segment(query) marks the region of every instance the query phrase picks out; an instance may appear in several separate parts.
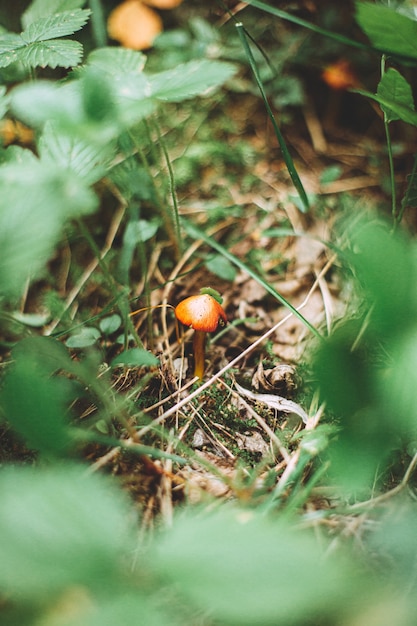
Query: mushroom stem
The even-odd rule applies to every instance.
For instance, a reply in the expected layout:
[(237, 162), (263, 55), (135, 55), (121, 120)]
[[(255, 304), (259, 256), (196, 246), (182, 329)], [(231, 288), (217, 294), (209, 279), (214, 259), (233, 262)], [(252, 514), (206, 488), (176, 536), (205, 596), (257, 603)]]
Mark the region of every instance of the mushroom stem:
[(193, 343), (194, 353), (194, 376), (195, 376), (202, 380), (204, 372), (205, 366), (205, 354), (206, 332), (199, 330), (195, 330), (194, 335)]

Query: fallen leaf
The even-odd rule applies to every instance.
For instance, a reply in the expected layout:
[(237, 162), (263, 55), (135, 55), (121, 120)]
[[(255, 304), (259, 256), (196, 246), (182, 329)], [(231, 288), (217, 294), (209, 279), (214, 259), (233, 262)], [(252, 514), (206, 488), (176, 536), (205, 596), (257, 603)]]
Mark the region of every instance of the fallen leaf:
[(107, 24), (108, 33), (111, 38), (118, 42), (124, 47), (136, 50), (142, 50), (151, 47), (155, 38), (163, 29), (162, 21), (158, 14), (139, 0), (125, 0), (110, 13)]

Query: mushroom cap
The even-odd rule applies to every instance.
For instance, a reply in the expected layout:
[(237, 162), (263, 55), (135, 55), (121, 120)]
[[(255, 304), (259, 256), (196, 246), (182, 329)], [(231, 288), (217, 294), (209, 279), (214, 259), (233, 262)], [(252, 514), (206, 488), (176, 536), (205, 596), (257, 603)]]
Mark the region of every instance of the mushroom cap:
[(175, 309), (175, 314), (178, 320), (185, 325), (193, 328), (194, 330), (206, 332), (214, 332), (220, 323), (227, 323), (227, 317), (225, 311), (217, 300), (208, 294), (201, 294), (188, 297), (179, 303)]

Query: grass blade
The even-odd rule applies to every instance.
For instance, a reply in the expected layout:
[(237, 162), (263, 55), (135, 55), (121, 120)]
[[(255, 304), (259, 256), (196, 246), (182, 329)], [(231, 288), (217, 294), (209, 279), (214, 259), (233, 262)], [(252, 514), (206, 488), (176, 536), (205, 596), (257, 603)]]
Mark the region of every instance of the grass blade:
[(239, 22), (236, 27), (250, 65), (262, 97), (269, 117), (271, 121), (283, 155), (284, 160), (292, 181), (298, 193), (303, 205), (305, 211), (309, 211), (309, 202), (305, 191), (296, 169), (294, 163), (283, 136), (276, 121), (266, 95), (260, 75), (257, 68), (256, 63), (248, 42), (243, 25)]
[(362, 49), (370, 49), (373, 47), (345, 36), (325, 29), (320, 27), (305, 20), (280, 9), (271, 6), (258, 0), (248, 0), (247, 4), (248, 4), (265, 12), (297, 25), (305, 28), (317, 34), (330, 38), (339, 42), (339, 43)]

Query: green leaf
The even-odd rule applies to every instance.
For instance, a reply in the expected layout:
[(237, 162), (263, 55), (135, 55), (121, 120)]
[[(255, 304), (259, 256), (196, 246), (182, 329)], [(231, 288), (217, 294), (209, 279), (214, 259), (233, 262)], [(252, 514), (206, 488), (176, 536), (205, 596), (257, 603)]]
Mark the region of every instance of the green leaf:
[[(347, 256), (368, 302), (370, 314), (368, 322), (372, 331), (378, 333), (385, 342), (398, 331), (403, 331), (407, 323), (412, 323), (417, 313), (414, 298), (416, 278), (414, 268), (414, 252), (407, 237), (401, 234), (393, 235), (388, 227), (384, 222), (375, 220), (359, 222), (351, 236), (352, 252)], [(397, 324), (400, 319), (402, 324)]]
[(64, 172), (53, 166), (44, 167), (37, 161), (19, 164), (11, 163), (0, 168), (0, 294), (17, 295), (28, 278), (35, 277), (44, 266), (58, 241), (66, 221), (71, 218), (88, 213), (96, 208), (97, 200), (95, 194), (70, 172)]
[(398, 102), (387, 97), (381, 97), (380, 95), (361, 90), (351, 90), (379, 103), (385, 110), (390, 111), (390, 116), (395, 115), (396, 119), (400, 119), (406, 123), (417, 126), (417, 112), (413, 109), (411, 109)]
[(115, 78), (119, 80), (121, 75), (132, 75), (139, 74), (143, 71), (146, 61), (146, 56), (141, 52), (119, 47), (106, 47), (94, 50), (88, 57), (87, 64), (90, 66), (96, 67)]
[(18, 50), (25, 45), (20, 35), (8, 33), (0, 36), (0, 68), (6, 67), (18, 61)]
[(11, 108), (14, 114), (25, 123), (35, 127), (43, 125), (47, 120), (51, 120), (59, 122), (63, 125), (68, 124), (72, 121), (75, 123), (82, 123), (82, 115), (81, 100), (79, 92), (74, 88), (74, 84), (70, 83), (60, 86), (51, 81), (45, 80), (40, 80), (32, 83), (24, 84), (18, 86), (11, 92)]
[(212, 622), (244, 626), (305, 623), (306, 616), (314, 617), (313, 623), (334, 623), (336, 614), (341, 619), (340, 612), (343, 600), (347, 603), (353, 587), (359, 586), (359, 575), (353, 576), (352, 566), (339, 552), (336, 559), (329, 555), (325, 558), (313, 533), (295, 529), (293, 523), (267, 519), (248, 510), (233, 510), (224, 508), (216, 513), (204, 511), (204, 515), (186, 514), (177, 518), (169, 532), (158, 539), (152, 561), (165, 577), (172, 581), (184, 602), (207, 613)]
[(97, 474), (87, 474), (85, 466), (56, 465), (45, 469), (35, 471), (31, 468), (2, 469), (0, 480), (0, 490), (2, 501), (0, 509), (0, 589), (11, 599), (45, 601), (66, 589), (87, 585), (90, 589), (103, 592), (107, 587), (111, 589), (120, 574), (128, 550), (134, 546), (129, 526), (131, 508), (123, 494), (112, 482)]
[(49, 67), (53, 68), (60, 67), (66, 68), (78, 65), (82, 59), (83, 49), (81, 44), (75, 41), (69, 40), (52, 40), (44, 42), (44, 41), (35, 42), (17, 51), (17, 60), (30, 67)]
[(41, 18), (56, 14), (81, 8), (86, 4), (86, 0), (33, 0), (22, 16), (22, 24), (25, 29), (32, 23)]
[(111, 84), (113, 97), (119, 106), (119, 117), (126, 124), (134, 123), (152, 112), (154, 105), (150, 98), (151, 92), (149, 81), (143, 70), (146, 60), (145, 55), (136, 51), (120, 48), (101, 48), (91, 53), (88, 58), (88, 68), (99, 70), (102, 76)]
[(90, 14), (89, 10), (77, 9), (73, 11), (68, 11), (37, 20), (31, 23), (21, 35), (7, 34), (0, 37), (0, 67), (6, 67), (11, 64), (19, 61), (27, 67), (47, 66), (54, 67), (69, 67), (77, 65), (80, 61), (82, 56), (82, 47), (79, 42), (70, 40), (61, 41), (55, 38), (69, 35), (80, 29), (86, 22)]
[(47, 17), (41, 18), (31, 23), (21, 34), (23, 41), (27, 44), (49, 40), (70, 35), (81, 29), (87, 22), (91, 12), (90, 10), (80, 9), (58, 13)]
[[(55, 341), (41, 338), (45, 341), (31, 342), (26, 341), (11, 353), (15, 361), (7, 371), (0, 395), (0, 404), (8, 422), (14, 431), (18, 433), (29, 447), (49, 456), (54, 455), (60, 456), (65, 453), (71, 443), (66, 417), (68, 400), (68, 388), (64, 379), (50, 378), (51, 370), (59, 367), (60, 360), (56, 359), (55, 368), (51, 368), (51, 359), (55, 360), (56, 354), (51, 354), (49, 348), (51, 341), (54, 348)], [(40, 351), (34, 351), (33, 346), (38, 347)], [(45, 342), (47, 350), (42, 353)]]
[(174, 69), (159, 73), (149, 77), (149, 80), (152, 96), (159, 100), (174, 102), (178, 102), (198, 95), (202, 95), (209, 90), (219, 87), (236, 73), (237, 69), (234, 65), (224, 62), (203, 59), (181, 64)]
[[(411, 87), (405, 78), (396, 70), (392, 68), (389, 68), (382, 77), (378, 85), (377, 94), (381, 99), (383, 101), (390, 101), (402, 107), (406, 107), (409, 111), (415, 111), (414, 101)], [(386, 116), (387, 122), (401, 119), (400, 115), (393, 110), (382, 105), (382, 108)]]
[(417, 59), (417, 21), (414, 20), (398, 12), (393, 8), (367, 2), (356, 2), (356, 20), (361, 28), (366, 34), (375, 48), (393, 54), (410, 58)]
[(132, 367), (155, 367), (159, 365), (159, 360), (151, 353), (146, 350), (139, 348), (132, 348), (122, 352), (115, 358), (111, 361), (111, 367), (125, 366)]
[(120, 328), (122, 322), (121, 318), (117, 313), (112, 315), (101, 319), (99, 325), (101, 332), (106, 335), (110, 335), (116, 331)]
[(100, 337), (100, 331), (94, 327), (90, 327), (84, 326), (80, 330), (73, 334), (66, 340), (65, 345), (70, 348), (78, 349), (82, 349), (94, 345)]
[(78, 605), (74, 615), (65, 614), (65, 623), (60, 626), (99, 626), (113, 626), (117, 625), (130, 626), (137, 626), (141, 624), (149, 626), (184, 626), (184, 621), (176, 617), (169, 603), (161, 603), (158, 597), (154, 597), (149, 593), (142, 592), (137, 589), (132, 591), (115, 589), (105, 597), (96, 598), (94, 604), (92, 599), (83, 606)]
[(38, 149), (41, 162), (48, 166), (54, 164), (63, 169), (71, 171), (77, 176), (81, 178), (89, 185), (94, 184), (104, 176), (110, 165), (114, 152), (112, 144), (101, 146), (97, 146), (87, 142), (76, 136), (59, 132), (53, 123), (47, 122), (38, 143)]
[(205, 265), (208, 270), (214, 274), (224, 279), (224, 280), (233, 281), (237, 275), (237, 271), (233, 265), (229, 260), (219, 254), (215, 255), (206, 261)]

